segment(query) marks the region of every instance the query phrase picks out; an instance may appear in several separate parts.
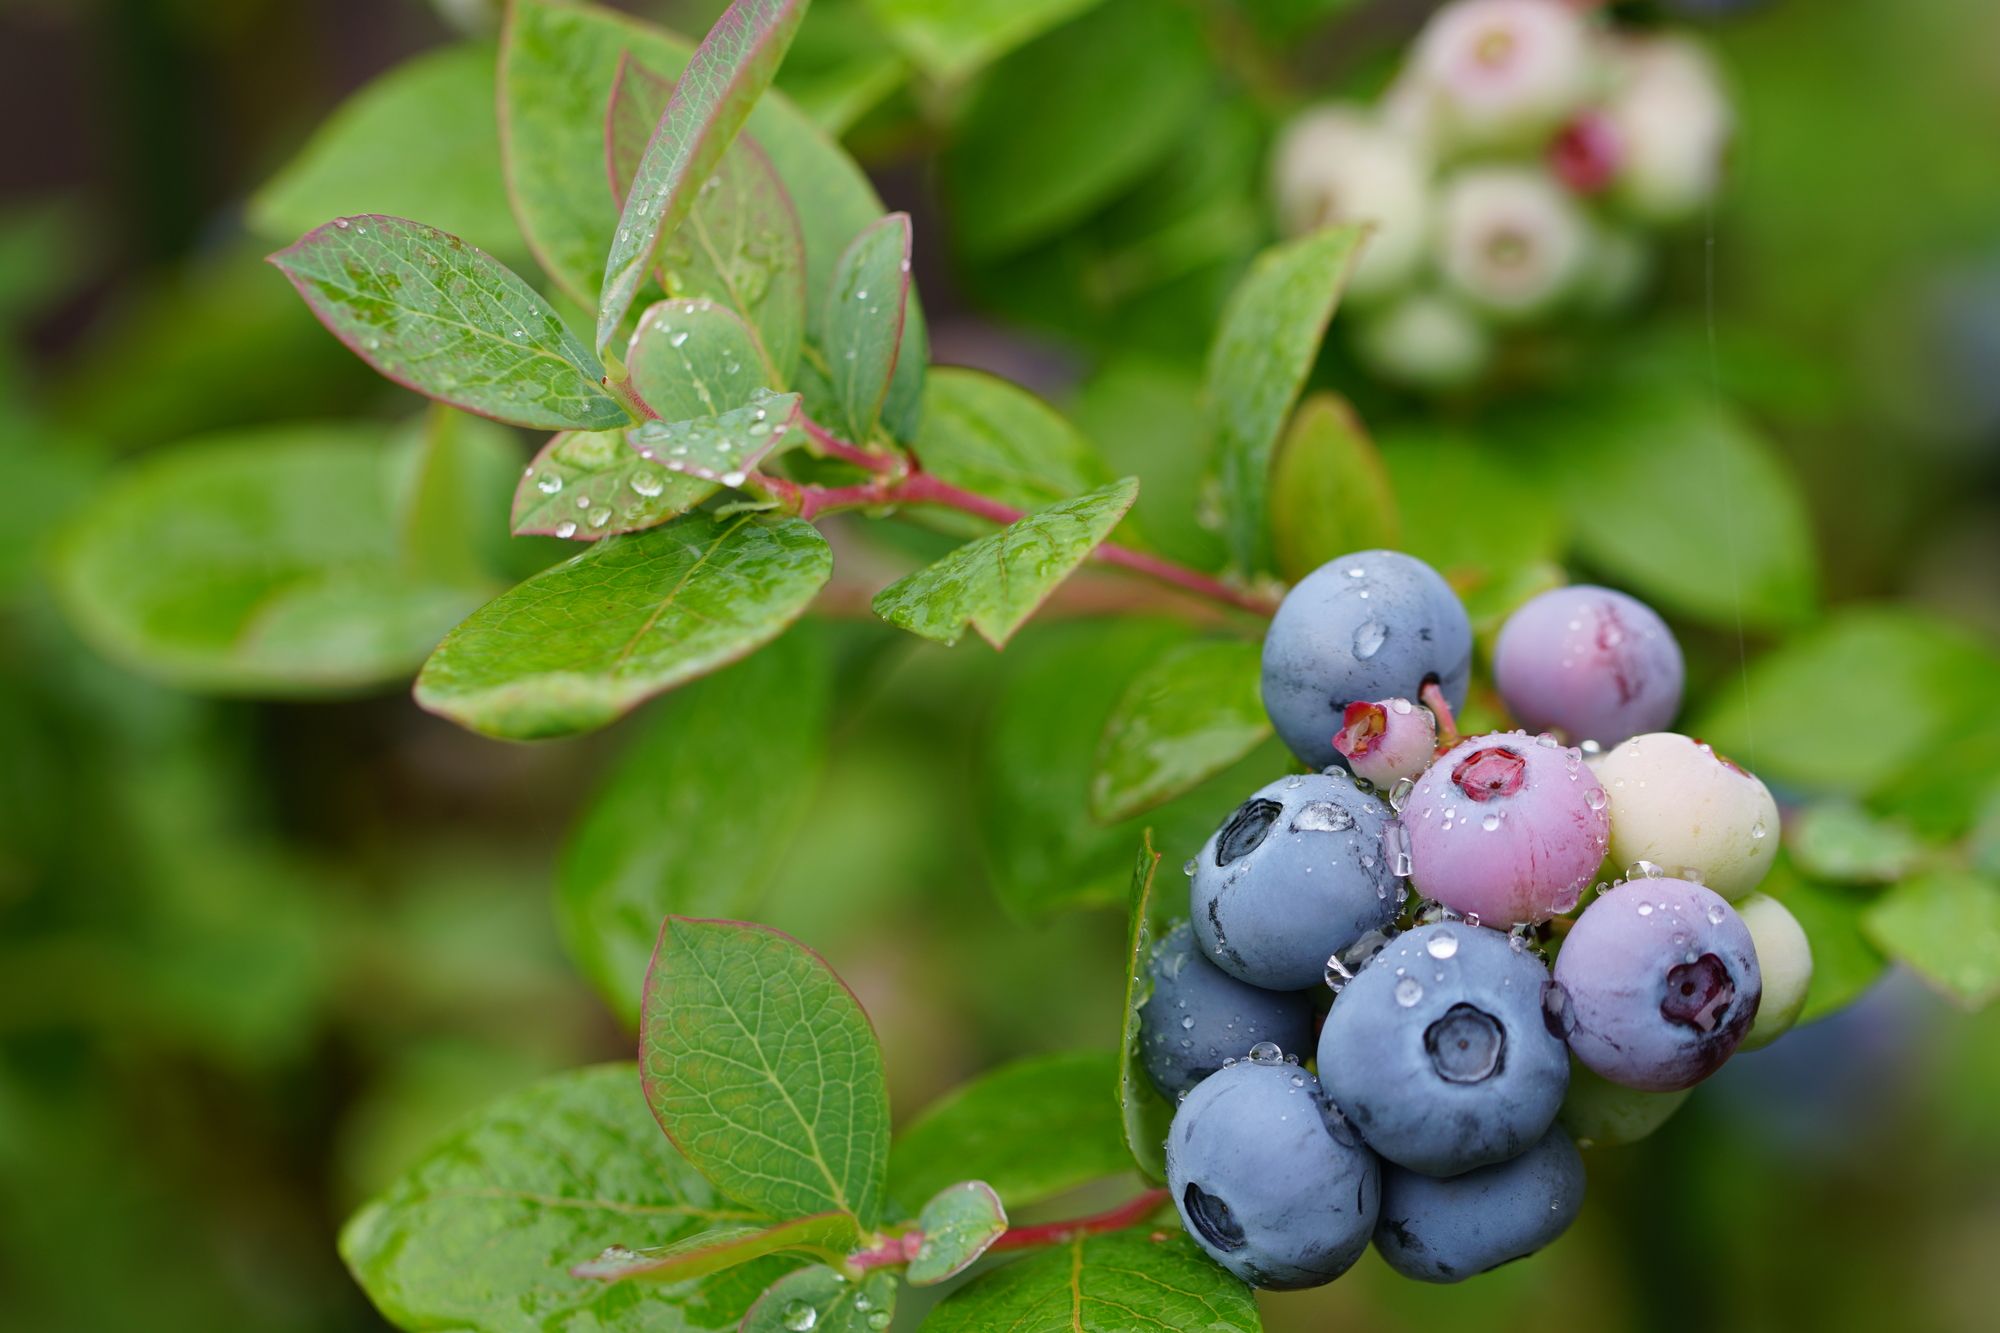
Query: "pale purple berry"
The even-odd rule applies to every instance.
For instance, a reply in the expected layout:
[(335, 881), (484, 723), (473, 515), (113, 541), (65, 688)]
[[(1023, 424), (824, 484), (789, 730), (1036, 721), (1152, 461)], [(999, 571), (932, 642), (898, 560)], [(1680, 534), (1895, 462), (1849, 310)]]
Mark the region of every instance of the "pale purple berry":
[(1429, 710), (1401, 698), (1374, 702), (1353, 702), (1344, 711), (1342, 728), (1333, 738), (1334, 747), (1346, 758), (1353, 773), (1383, 789), (1403, 778), (1414, 778), (1430, 765), (1437, 745), (1436, 720)]
[(1591, 739), (1607, 750), (1633, 736), (1667, 728), (1680, 708), (1684, 678), (1682, 651), (1668, 626), (1649, 606), (1621, 592), (1588, 584), (1545, 591), (1515, 610), (1502, 627), (1494, 654), (1495, 683), (1507, 708), (1524, 728), (1553, 731), (1575, 744)]

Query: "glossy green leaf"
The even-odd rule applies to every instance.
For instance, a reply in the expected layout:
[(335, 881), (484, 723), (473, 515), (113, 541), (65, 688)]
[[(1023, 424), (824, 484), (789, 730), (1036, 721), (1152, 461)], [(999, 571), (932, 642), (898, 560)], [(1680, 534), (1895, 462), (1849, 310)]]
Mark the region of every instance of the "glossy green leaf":
[(678, 422), (715, 416), (745, 405), (758, 391), (776, 388), (776, 377), (766, 361), (758, 338), (736, 312), (707, 299), (672, 299), (656, 303), (643, 314), (627, 348), (627, 367), (633, 387), (661, 421)]
[(378, 372), (405, 387), (480, 414), (529, 427), (604, 429), (629, 421), (625, 408), (600, 385), (604, 369), (545, 301), (517, 276), (481, 251), (436, 228), (394, 217), (359, 215), (333, 221), (271, 257), (330, 331)]
[(991, 1186), (982, 1181), (970, 1180), (947, 1187), (923, 1206), (916, 1224), (922, 1240), (904, 1275), (913, 1286), (934, 1285), (954, 1277), (972, 1265), (1008, 1228), (1008, 1218), (1000, 1199)]
[(1350, 405), (1336, 394), (1319, 394), (1307, 399), (1296, 412), (1271, 461), (1271, 536), (1278, 573), (1291, 582), (1302, 578), (1326, 562), (1359, 549), (1401, 549), (1401, 519), (1383, 458)]
[(885, 31), (930, 78), (941, 83), (957, 82), (1023, 43), (1090, 8), (1101, 0), (867, 0), (868, 6)]
[(1198, 1250), (1177, 1225), (1154, 1230), (1136, 1229), (1080, 1238), (985, 1274), (947, 1298), (924, 1323), (929, 1333), (1116, 1333), (1155, 1328), (1185, 1333), (1254, 1333), (1262, 1327), (1251, 1291)]
[(1342, 226), (1316, 232), (1262, 252), (1231, 296), (1207, 359), (1205, 386), (1206, 411), (1230, 550), (1236, 565), (1247, 571), (1262, 571), (1271, 561), (1269, 490), (1273, 453), (1312, 366), (1365, 233), (1359, 226)]
[(517, 456), (515, 439), (504, 428), (443, 406), (435, 406), (425, 415), (417, 437), (413, 470), (401, 508), (402, 544), (412, 565), (437, 580), (478, 586), (491, 579), (490, 567), (481, 560), (489, 543), (480, 540), (493, 530), (493, 516), (489, 505), (495, 482), (510, 472)]
[[(779, 384), (789, 379), (799, 354), (806, 308), (804, 243), (799, 216), (770, 158), (747, 131), (739, 134), (700, 193), (685, 222), (665, 240), (659, 261), (667, 291), (678, 297), (706, 297), (737, 312), (755, 329)], [(653, 128), (666, 107), (674, 84), (627, 57), (620, 65), (607, 118), (607, 159), (614, 193), (623, 201), (623, 185), (635, 172)]]
[[(410, 671), (449, 626), (492, 591), (489, 576), (455, 577), (427, 572), (408, 546), (407, 489), (413, 457), (409, 445), (378, 426), (272, 428), (192, 441), (156, 452), (118, 476), (84, 509), (61, 543), (58, 580), (68, 611), (82, 633), (104, 654), (184, 688), (281, 696), (346, 692), (392, 680)], [(481, 489), (473, 502), (494, 507), (498, 497)]]
[(778, 1252), (808, 1254), (829, 1262), (839, 1262), (860, 1245), (863, 1236), (853, 1218), (843, 1212), (794, 1219), (776, 1224), (733, 1223), (709, 1228), (663, 1245), (636, 1249), (623, 1245), (609, 1246), (594, 1258), (571, 1268), (572, 1277), (608, 1282), (639, 1280), (651, 1283), (682, 1282), (720, 1272)]
[(596, 543), (589, 551), (530, 579), (480, 609), (450, 633), (425, 665), (415, 687), (418, 704), (486, 734), (523, 740), (601, 727), (646, 699), (741, 657), (767, 642), (802, 613), (831, 573), (831, 552), (816, 530), (802, 521), (694, 512), (666, 525)]
[[(814, 798), (825, 758), (829, 720), (830, 668), (821, 637), (804, 624), (742, 662), (686, 688), (649, 711), (609, 777), (592, 797), (561, 856), (556, 875), (556, 912), (568, 950), (619, 1018), (636, 1021), (645, 971), (665, 915), (732, 916), (753, 912), (788, 852)], [(754, 747), (737, 744), (745, 719), (755, 719), (760, 739)]]
[(678, 75), (671, 96), (633, 176), (603, 269), (596, 342), (600, 355), (610, 345), (638, 293), (663, 240), (678, 229), (772, 79), (806, 12), (806, 0), (735, 0), (708, 33)]
[(1133, 680), (1105, 725), (1091, 788), (1092, 813), (1105, 823), (1131, 818), (1193, 788), (1245, 757), (1273, 732), (1260, 695), (1260, 644), (1241, 640), (1213, 640), (1187, 643), (1153, 661)]
[(1786, 844), (1795, 862), (1805, 874), (1824, 880), (1852, 883), (1887, 883), (1910, 873), (1927, 848), (1901, 821), (1881, 818), (1849, 802), (1827, 802), (1808, 807), (1786, 822)]
[(717, 416), (681, 422), (649, 421), (628, 433), (628, 442), (644, 460), (654, 460), (674, 472), (734, 487), (743, 485), (748, 473), (786, 442), (804, 440), (794, 429), (798, 419), (799, 395), (758, 392), (742, 406)]
[(1201, 570), (1219, 569), (1225, 559), (1220, 535), (1211, 524), (1217, 520), (1212, 483), (1205, 475), (1205, 444), (1197, 375), (1182, 367), (1130, 358), (1110, 360), (1083, 384), (1065, 411), (1104, 457), (1110, 475), (1140, 475), (1143, 479), (1142, 493), (1127, 521), (1143, 530), (1150, 546), (1164, 555)]
[(501, 153), (494, 115), (495, 47), (490, 41), (464, 43), (424, 53), (382, 75), (342, 104), (292, 160), (248, 201), (247, 219), (254, 232), (275, 242), (292, 239), (336, 216), (373, 213), (418, 218), (493, 252), (513, 256), (524, 252), (501, 176)]
[(949, 644), (956, 643), (968, 624), (997, 649), (1004, 646), (1009, 638), (1114, 529), (1137, 495), (1138, 480), (1129, 478), (1083, 496), (1038, 510), (997, 532), (959, 548), (944, 559), (889, 586), (874, 598), (874, 611), (888, 621), (921, 636)]
[(1794, 625), (1811, 615), (1817, 596), (1816, 557), (1805, 502), (1792, 475), (1768, 444), (1743, 420), (1697, 387), (1620, 384), (1605, 392), (1577, 395), (1508, 427), (1506, 448), (1540, 471), (1540, 482), (1568, 504), (1578, 552), (1615, 582), (1669, 611), (1678, 611), (1723, 627)]
[(1165, 1143), (1174, 1108), (1160, 1096), (1141, 1066), (1140, 1012), (1152, 993), (1151, 950), (1166, 932), (1175, 914), (1166, 905), (1170, 895), (1154, 892), (1161, 854), (1155, 849), (1149, 830), (1132, 871), (1127, 910), (1126, 982), (1116, 1086), (1125, 1146), (1141, 1174), (1156, 1184), (1165, 1182)]
[(1106, 484), (1114, 478), (1089, 441), (1059, 413), (1030, 392), (999, 377), (975, 370), (940, 366), (926, 376), (922, 425), (912, 445), (926, 471), (949, 483), (1018, 509), (1034, 509)]
[(1124, 907), (1134, 848), (1146, 827), (1153, 828), (1157, 844), (1181, 859), (1199, 847), (1244, 796), (1292, 762), (1275, 739), (1209, 782), (1135, 820), (1107, 826), (1091, 816), (1090, 795), (1100, 738), (1125, 686), (1153, 661), (1191, 637), (1185, 625), (1120, 617), (1039, 625), (1012, 646), (1005, 658), (1007, 670), (981, 741), (976, 809), (989, 878), (1003, 904), (1015, 915), (1029, 920), (1052, 912), (1085, 907)]
[(878, 1333), (890, 1325), (900, 1284), (893, 1271), (877, 1269), (855, 1283), (827, 1266), (812, 1266), (782, 1277), (760, 1296), (743, 1317), (739, 1333), (794, 1333), (805, 1328), (817, 1333)]
[[(544, 269), (575, 300), (592, 309), (620, 210), (605, 189), (605, 114), (619, 65), (627, 53), (661, 76), (678, 76), (690, 53), (681, 39), (611, 9), (549, 0), (516, 0), (509, 10), (501, 51), (500, 108), (506, 177), (523, 233)], [(883, 206), (857, 164), (781, 95), (769, 92), (752, 109), (746, 127), (768, 155), (798, 209), (806, 260), (807, 329), (817, 328), (835, 266), (854, 236), (882, 216)], [(912, 300), (905, 323), (902, 358), (883, 415), (893, 437), (910, 438), (921, 403), (922, 371), (929, 358), (920, 311)], [(824, 360), (814, 348), (800, 366), (802, 390), (809, 366), (824, 380)]]
[[(1907, 610), (1863, 607), (1840, 611), (1816, 628), (1750, 663), (1740, 687), (1718, 690), (1714, 705), (1689, 729), (1759, 774), (1812, 792), (1868, 795), (1940, 747), (1951, 732), (1982, 707), (1987, 685), (2000, 667), (1982, 643), (1950, 624)], [(1867, 726), (1870, 718), (1893, 718), (1893, 725)], [(1857, 729), (1865, 729), (1867, 743), (1856, 744)]]
[[(1562, 503), (1537, 477), (1526, 476), (1511, 458), (1473, 436), (1448, 429), (1420, 426), (1391, 430), (1381, 440), (1381, 453), (1403, 521), (1398, 548), (1417, 556), (1460, 583), (1481, 586), (1510, 580), (1526, 569), (1555, 561), (1567, 545), (1568, 527)], [(1505, 524), (1486, 521), (1496, 511), (1509, 515)]]
[(782, 1218), (836, 1210), (850, 1214), (866, 1229), (880, 1221), (889, 1153), (889, 1117), (882, 1057), (873, 1029), (855, 997), (818, 955), (779, 931), (743, 922), (693, 920), (672, 915), (664, 923), (645, 987), (640, 1056), (647, 1100), (661, 1126), (690, 1162), (725, 1194), (750, 1208)]
[(403, 1328), (473, 1330), (479, 1333), (541, 1333), (554, 1325), (580, 1333), (606, 1333), (639, 1325), (668, 1333), (716, 1326), (751, 1300), (758, 1287), (784, 1271), (764, 1264), (682, 1285), (615, 1288), (574, 1278), (567, 1271), (578, 1259), (614, 1243), (636, 1246), (666, 1244), (713, 1226), (755, 1220), (719, 1199), (712, 1187), (677, 1155), (647, 1113), (636, 1072), (629, 1062), (566, 1073), (497, 1101), (438, 1146), (353, 1217), (341, 1234), (341, 1255), (384, 1317)]
[[(987, 73), (964, 112), (956, 140), (942, 164), (954, 204), (952, 219), (962, 249), (982, 259), (1017, 253), (1078, 221), (1134, 185), (1171, 154), (1200, 116), (1214, 78), (1198, 20), (1192, 11), (1156, 0), (1108, 0), (1072, 24), (1012, 53)], [(990, 8), (994, 0), (950, 5), (953, 15)], [(1009, 12), (1032, 18), (1031, 5), (1014, 4)]]
[(1921, 875), (1890, 888), (1865, 914), (1862, 927), (1870, 940), (1892, 958), (1906, 964), (1937, 989), (1967, 1007), (1980, 1007), (2000, 993), (2000, 883), (1960, 870), (1944, 870)]
[(518, 535), (536, 534), (583, 541), (654, 527), (692, 509), (720, 489), (719, 482), (668, 470), (628, 444), (624, 431), (560, 433), (545, 443), (521, 477), (513, 502), (511, 528)]
[(911, 1121), (896, 1138), (890, 1173), (890, 1198), (906, 1212), (914, 1212), (929, 1198), (962, 1178), (975, 1177), (989, 1185), (1007, 1206), (1020, 1209), (1091, 1181), (1122, 1173), (1130, 1166), (1109, 1092), (1116, 1063), (1110, 1053), (1085, 1051), (1033, 1057), (1002, 1066), (946, 1094)]
[(900, 358), (909, 293), (912, 233), (908, 216), (899, 212), (884, 217), (857, 236), (836, 267), (831, 294), (822, 311), (818, 342), (827, 360), (833, 398), (839, 413), (834, 425), (856, 443), (873, 439)]

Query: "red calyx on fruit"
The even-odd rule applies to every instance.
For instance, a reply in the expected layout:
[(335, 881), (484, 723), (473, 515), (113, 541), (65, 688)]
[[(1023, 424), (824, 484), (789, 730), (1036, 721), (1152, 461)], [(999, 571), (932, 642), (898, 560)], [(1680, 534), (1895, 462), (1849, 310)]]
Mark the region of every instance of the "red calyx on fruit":
[(1526, 759), (1506, 748), (1496, 746), (1481, 749), (1459, 762), (1453, 769), (1451, 780), (1466, 797), (1476, 802), (1483, 802), (1516, 793), (1525, 781)]
[(1370, 754), (1382, 744), (1387, 728), (1387, 711), (1382, 705), (1368, 702), (1355, 702), (1347, 705), (1343, 715), (1343, 728), (1333, 736), (1333, 745), (1343, 756), (1352, 759)]
[(1616, 175), (1622, 151), (1615, 129), (1607, 118), (1598, 113), (1585, 112), (1566, 125), (1553, 141), (1548, 151), (1550, 169), (1575, 193), (1594, 196), (1607, 188)]

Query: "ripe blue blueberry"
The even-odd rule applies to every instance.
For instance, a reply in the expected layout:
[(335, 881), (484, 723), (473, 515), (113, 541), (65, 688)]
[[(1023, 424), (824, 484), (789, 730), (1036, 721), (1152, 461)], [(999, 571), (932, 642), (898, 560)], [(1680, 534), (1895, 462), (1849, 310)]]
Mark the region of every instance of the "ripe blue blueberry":
[(1172, 1101), (1223, 1066), (1225, 1059), (1243, 1059), (1259, 1043), (1275, 1044), (1283, 1053), (1305, 1056), (1313, 1039), (1313, 1013), (1310, 999), (1301, 992), (1275, 992), (1247, 984), (1217, 968), (1197, 946), (1191, 925), (1182, 921), (1158, 943), (1148, 963), (1154, 989), (1140, 1010), (1140, 1051), (1145, 1072), (1162, 1095)]
[(1553, 972), (1567, 999), (1568, 1044), (1581, 1062), (1608, 1080), (1634, 1088), (1665, 1091), (1689, 1087), (1713, 1073), (1734, 1051), (1753, 1022), (1761, 999), (1761, 975), (1750, 931), (1727, 901), (1704, 886), (1673, 878), (1637, 878), (1607, 891), (1586, 908), (1564, 941)]
[(1342, 762), (1333, 742), (1349, 703), (1396, 698), (1417, 699), (1424, 684), (1435, 679), (1453, 709), (1463, 706), (1470, 672), (1472, 635), (1465, 609), (1441, 576), (1426, 563), (1397, 551), (1371, 550), (1343, 556), (1319, 568), (1291, 589), (1272, 620), (1262, 651), (1262, 689), (1265, 706), (1281, 739), (1310, 767), (1322, 768)]
[(1237, 979), (1272, 990), (1298, 990), (1322, 983), (1328, 958), (1368, 931), (1388, 928), (1400, 907), (1404, 884), (1394, 873), (1384, 839), (1392, 814), (1384, 802), (1358, 789), (1344, 772), (1292, 776), (1263, 787), (1228, 817), (1196, 859), (1191, 889), (1191, 912), (1196, 936), (1209, 958)]
[(1561, 1106), (1568, 1081), (1568, 1052), (1549, 1026), (1543, 1009), (1549, 974), (1537, 957), (1500, 932), (1453, 922), (1417, 926), (1396, 938), (1340, 991), (1322, 1029), (1317, 1064), (1327, 1092), (1377, 1154), (1404, 1167), (1429, 1175), (1450, 1176), (1518, 1155), (1545, 1134)]
[(1197, 1086), (1179, 1106), (1170, 1129), (1166, 1149), (1168, 1184), (1186, 1230), (1215, 1261), (1252, 1286), (1281, 1290), (1318, 1286), (1341, 1276), (1364, 1251), (1377, 1220), (1380, 1199), (1378, 1162), (1326, 1099), (1316, 1078), (1298, 1067), (1276, 1059), (1250, 1060), (1226, 1067)]
[(1535, 597), (1516, 610), (1503, 625), (1494, 653), (1494, 681), (1509, 711), (1526, 729), (1554, 731), (1573, 743), (1594, 740), (1607, 750), (1632, 736), (1666, 729), (1680, 709), (1685, 667), (1679, 645), (1663, 620), (1647, 605), (1612, 589), (1584, 585), (1554, 589)]
[(1444, 1180), (1384, 1165), (1381, 1212), (1375, 1235), (1376, 1248), (1393, 1269), (1411, 1279), (1442, 1283), (1457, 1282), (1540, 1250), (1562, 1234), (1578, 1214), (1585, 1190), (1585, 1170), (1576, 1146), (1560, 1127), (1552, 1127), (1538, 1142), (1517, 1157)]

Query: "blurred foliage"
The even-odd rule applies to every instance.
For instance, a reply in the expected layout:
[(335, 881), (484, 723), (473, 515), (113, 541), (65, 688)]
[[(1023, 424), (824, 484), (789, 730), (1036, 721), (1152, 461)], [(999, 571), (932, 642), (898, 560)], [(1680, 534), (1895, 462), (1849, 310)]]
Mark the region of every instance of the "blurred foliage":
[[(71, 174), (0, 211), (0, 1025), (0, 1326), (54, 1330), (379, 1329), (332, 1250), (337, 1222), (474, 1108), (549, 1071), (631, 1054), (629, 1036), (562, 953), (552, 905), (616, 899), (625, 823), (683, 820), (671, 873), (701, 877), (703, 810), (653, 807), (688, 695), (603, 738), (503, 748), (421, 715), (401, 692), (310, 707), (191, 698), (104, 662), (57, 615), (47, 544), (60, 526), (114, 504), (113, 461), (191, 436), (341, 417), (387, 442), (412, 406), (323, 335), (259, 258), (345, 188), (327, 161), (285, 162), (350, 88), (425, 48), (326, 131), (423, 141), (422, 193), (382, 203), (519, 249), (490, 177), (460, 171), (493, 147), (484, 47), (448, 47), (429, 5), (20, 1), (0, 7), (0, 46), (108, 80), (146, 68), (98, 101)], [(1558, 1306), (1602, 1328), (1987, 1328), (1999, 1291), (1986, 1256), (2000, 1239), (2000, 1009), (1962, 1013), (1889, 960), (1922, 957), (1938, 988), (1972, 999), (1993, 987), (2000, 730), (1987, 703), (2000, 605), (1999, 520), (2000, 175), (1990, 169), (2000, 11), (1955, 0), (1776, 0), (1756, 7), (1621, 5), (1640, 19), (1701, 8), (1745, 126), (1716, 214), (1672, 244), (1642, 325), (1531, 357), (1511, 391), (1432, 407), (1368, 383), (1333, 349), (1306, 385), (1348, 401), (1378, 448), (1397, 512), (1351, 515), (1447, 570), (1485, 625), (1562, 565), (1656, 598), (1684, 633), (1696, 725), (1815, 813), (1772, 886), (1812, 934), (1820, 964), (1805, 1030), (1734, 1065), (1646, 1146), (1595, 1155), (1585, 1219), (1554, 1249), (1461, 1290), (1414, 1287), (1371, 1260), (1326, 1293), (1265, 1302), (1268, 1327), (1531, 1329)], [(1332, 89), (1373, 89), (1425, 5), (1314, 0), (1035, 3), (1001, 39), (968, 40), (902, 0), (821, 0), (780, 82), (918, 217), (918, 271), (932, 318), (967, 358), (1012, 373), (1021, 346), (1112, 475), (1145, 478), (1130, 526), (1162, 552), (1208, 569), (1222, 562), (1200, 455), (1202, 363), (1228, 291), (1269, 236), (1263, 154), (1284, 112)], [(709, 794), (733, 802), (727, 860), (754, 866), (764, 919), (815, 943), (854, 986), (882, 1032), (900, 1124), (960, 1081), (1010, 1060), (1117, 1040), (1120, 931), (1113, 914), (1055, 909), (1121, 902), (1139, 827), (1153, 826), (1171, 869), (1278, 754), (1271, 746), (1141, 819), (1107, 827), (1090, 816), (1092, 765), (1105, 720), (1142, 667), (1200, 638), (1185, 622), (1105, 619), (1086, 598), (1026, 627), (1004, 656), (918, 645), (872, 623), (824, 625), (828, 698), (786, 700), (798, 734)], [(399, 85), (461, 84), (463, 121), (400, 137)], [(920, 533), (840, 553), (877, 587), (938, 547)], [(524, 575), (549, 557), (508, 541), (495, 508), (480, 569)], [(697, 32), (718, 4), (637, 5)], [(188, 90), (208, 79), (213, 135), (191, 129)], [(1040, 405), (984, 403), (967, 377), (960, 421)], [(1925, 873), (1877, 897), (1889, 852)], [(1352, 469), (1348, 442), (1297, 443)], [(316, 33), (363, 33), (322, 56)]]

